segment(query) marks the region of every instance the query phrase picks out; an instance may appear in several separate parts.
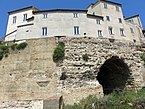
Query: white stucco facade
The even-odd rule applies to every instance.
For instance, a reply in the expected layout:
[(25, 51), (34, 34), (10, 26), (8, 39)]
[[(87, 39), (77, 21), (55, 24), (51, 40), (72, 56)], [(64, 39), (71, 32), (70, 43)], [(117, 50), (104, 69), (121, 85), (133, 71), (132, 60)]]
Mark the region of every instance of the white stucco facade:
[[(47, 37), (62, 36), (81, 37), (85, 36), (92, 37), (100, 37), (118, 39), (123, 40), (127, 40), (131, 41), (140, 42), (141, 37), (143, 37), (141, 20), (140, 22), (139, 16), (134, 16), (126, 19), (123, 17), (122, 8), (121, 4), (116, 3), (108, 1), (100, 0), (95, 3), (90, 5), (86, 10), (69, 10), (65, 9), (47, 10), (38, 10), (35, 8), (31, 7), (9, 12), (9, 17), (6, 34), (5, 40), (8, 41), (15, 40), (13, 39), (19, 40), (23, 39), (40, 38)], [(27, 14), (27, 20), (23, 22), (24, 16), (24, 14)], [(14, 23), (14, 16), (16, 16), (16, 20)], [(110, 20), (108, 20), (106, 16), (108, 16)], [(112, 29), (110, 32), (110, 28)]]

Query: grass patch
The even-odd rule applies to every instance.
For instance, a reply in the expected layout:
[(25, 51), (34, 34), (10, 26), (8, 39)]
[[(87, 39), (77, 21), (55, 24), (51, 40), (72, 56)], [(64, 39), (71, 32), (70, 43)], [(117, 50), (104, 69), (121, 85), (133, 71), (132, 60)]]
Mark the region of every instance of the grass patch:
[(73, 105), (66, 105), (64, 109), (145, 109), (145, 89), (142, 89), (136, 92), (134, 91), (126, 91), (118, 93), (115, 93), (115, 92), (109, 95), (102, 97), (104, 98), (99, 99), (95, 96), (91, 95), (93, 96), (88, 96), (87, 98), (83, 99), (78, 103)]

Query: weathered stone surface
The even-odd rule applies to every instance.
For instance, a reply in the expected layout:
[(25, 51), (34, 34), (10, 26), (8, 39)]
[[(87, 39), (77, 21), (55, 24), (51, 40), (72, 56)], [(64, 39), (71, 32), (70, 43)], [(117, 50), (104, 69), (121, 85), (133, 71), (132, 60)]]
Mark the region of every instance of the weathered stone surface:
[[(83, 91), (79, 91), (82, 90), (80, 89), (87, 88), (83, 90), (86, 90), (90, 88), (96, 88), (95, 92), (96, 91), (100, 89), (96, 89), (101, 84), (97, 84), (97, 80), (96, 78), (101, 67), (105, 62), (105, 61), (109, 59), (113, 56), (116, 56), (124, 60), (125, 64), (128, 66), (129, 72), (130, 77), (129, 77), (127, 82), (126, 83), (126, 87), (130, 89), (137, 89), (142, 87), (143, 85), (143, 79), (141, 70), (142, 66), (142, 62), (140, 58), (141, 51), (136, 51), (136, 47), (133, 43), (129, 42), (122, 42), (118, 40), (114, 40), (112, 43), (109, 39), (87, 38), (89, 37), (79, 38), (71, 38), (65, 37), (67, 38), (62, 38), (58, 40), (61, 41), (65, 42), (65, 58), (63, 62), (63, 65), (59, 68), (61, 69), (61, 73), (65, 73), (67, 77), (65, 80), (62, 80), (58, 81), (60, 85), (58, 85), (60, 89), (64, 91), (64, 90), (69, 92), (72, 87), (75, 91), (78, 87), (78, 92), (75, 93), (78, 94), (70, 97), (75, 100), (73, 101), (74, 100), (68, 102), (68, 103), (73, 102), (79, 100), (86, 95), (84, 95), (80, 97)], [(83, 54), (88, 54), (89, 59), (88, 62), (85, 62), (82, 57)], [(66, 97), (70, 95), (64, 96), (64, 100), (68, 98)], [(100, 95), (103, 94), (103, 93), (104, 92), (100, 91)], [(90, 90), (86, 91), (89, 95)], [(75, 94), (72, 90), (71, 95)], [(91, 93), (95, 94), (97, 93), (93, 92)]]
[(52, 97), (54, 98), (50, 98), (45, 100), (21, 100), (13, 101), (15, 100), (11, 101), (4, 101), (0, 102), (0, 109), (59, 109), (59, 106), (61, 106), (60, 103), (60, 97)]
[[(57, 41), (56, 38), (52, 38), (36, 39), (27, 40), (28, 47), (23, 50), (19, 51), (11, 51), (8, 57), (1, 60), (0, 63), (0, 101), (11, 101), (13, 101), (9, 103), (21, 105), (18, 100), (27, 101), (26, 105), (19, 109), (23, 109), (23, 107), (28, 107), (26, 106), (33, 107), (31, 102), (39, 99), (40, 101), (49, 98), (53, 96), (60, 96), (62, 95), (66, 104), (71, 104), (77, 102), (81, 99), (90, 95), (95, 95), (99, 97), (103, 96), (103, 88), (96, 78), (101, 67), (105, 62), (113, 56), (118, 56), (119, 58), (124, 60), (128, 67), (130, 72), (130, 75), (126, 83), (126, 87), (134, 89), (135, 88), (140, 88), (144, 85), (143, 79), (143, 75), (141, 70), (143, 63), (140, 58), (141, 51), (137, 51), (136, 47), (133, 43), (129, 42), (122, 42), (118, 40), (114, 40), (113, 42), (108, 39), (90, 38), (79, 37), (77, 38), (66, 37), (64, 38), (60, 38)], [(58, 41), (63, 41), (65, 44), (65, 56), (63, 62), (58, 64), (54, 63), (52, 59), (53, 52), (56, 45)], [(82, 55), (87, 53), (89, 58), (87, 62), (83, 60)], [(10, 105), (5, 102), (1, 105)], [(36, 107), (31, 109), (38, 109), (36, 104)], [(18, 109), (14, 107), (10, 109)], [(6, 109), (3, 106), (2, 109)], [(35, 106), (34, 102), (33, 106)]]

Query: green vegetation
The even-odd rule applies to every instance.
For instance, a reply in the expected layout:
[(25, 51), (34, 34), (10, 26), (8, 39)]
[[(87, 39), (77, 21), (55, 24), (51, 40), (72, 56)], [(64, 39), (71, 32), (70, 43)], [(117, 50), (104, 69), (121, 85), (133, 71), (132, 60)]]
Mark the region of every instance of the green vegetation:
[[(9, 51), (10, 49), (13, 50), (13, 51), (17, 49), (17, 50), (21, 50), (24, 49), (27, 46), (27, 43), (26, 42), (20, 43), (20, 44), (16, 44), (17, 43), (11, 42), (11, 43), (6, 43), (5, 42), (0, 40), (0, 61), (3, 57), (8, 57)], [(10, 44), (8, 45), (8, 44)], [(9, 45), (11, 45), (9, 46)]]
[(7, 57), (9, 52), (9, 47), (5, 45), (0, 45), (0, 61), (4, 56)]
[(17, 44), (15, 43), (14, 43), (10, 46), (13, 51), (17, 50), (16, 49)]
[(140, 55), (140, 57), (142, 60), (143, 62), (144, 60), (144, 68), (145, 66), (145, 54), (144, 53)]
[(10, 47), (14, 52), (17, 48), (17, 50), (22, 50), (26, 48), (28, 44), (25, 42), (23, 42), (19, 44), (13, 43), (12, 44)]
[(26, 42), (22, 42), (22, 43), (16, 45), (16, 49), (18, 50), (22, 50), (26, 48), (27, 47), (27, 43)]
[(72, 105), (66, 105), (64, 109), (145, 109), (145, 89), (143, 89), (136, 92), (134, 91), (126, 91), (118, 93), (120, 92), (115, 92), (109, 95), (102, 97), (104, 98), (97, 99), (97, 97), (95, 96), (90, 96), (86, 98), (81, 100), (80, 103), (79, 103)]
[(65, 44), (63, 42), (59, 42), (57, 46), (54, 51), (53, 56), (53, 61), (55, 62), (62, 61), (64, 57), (65, 53), (65, 48), (64, 50)]
[(83, 60), (87, 62), (89, 58), (88, 55), (89, 54), (85, 54), (83, 55), (82, 56)]

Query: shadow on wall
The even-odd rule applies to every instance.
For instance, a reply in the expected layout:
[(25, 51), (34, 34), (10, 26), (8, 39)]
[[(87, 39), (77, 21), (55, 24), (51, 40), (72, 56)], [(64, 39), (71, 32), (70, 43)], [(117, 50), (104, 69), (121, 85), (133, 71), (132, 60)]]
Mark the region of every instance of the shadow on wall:
[(103, 87), (103, 91), (104, 95), (106, 95), (112, 93), (114, 91), (121, 91), (125, 88), (127, 81), (130, 76), (130, 72), (127, 64), (123, 62), (125, 61), (124, 60), (119, 58), (120, 57), (114, 56), (113, 55), (110, 59), (106, 60), (104, 64), (101, 67), (99, 72), (98, 73), (97, 79), (102, 86)]

